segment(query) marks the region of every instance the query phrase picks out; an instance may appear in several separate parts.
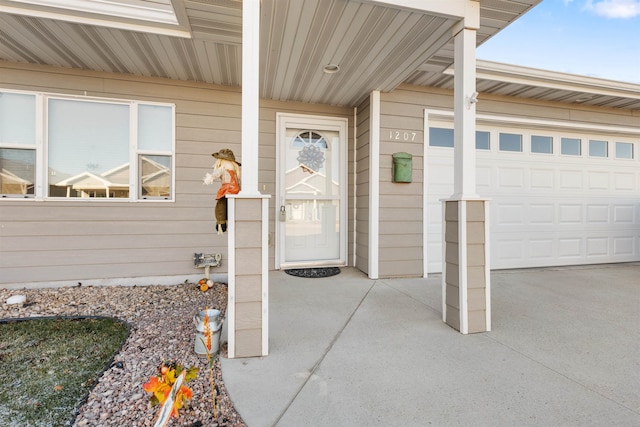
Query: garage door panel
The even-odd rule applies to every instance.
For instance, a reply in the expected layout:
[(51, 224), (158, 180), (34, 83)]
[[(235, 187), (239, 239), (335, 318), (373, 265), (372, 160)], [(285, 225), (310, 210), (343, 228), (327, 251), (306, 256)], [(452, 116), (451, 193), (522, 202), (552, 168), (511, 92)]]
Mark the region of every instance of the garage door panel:
[(633, 191), (637, 188), (635, 186), (636, 178), (633, 173), (627, 173), (616, 172), (614, 175), (614, 189), (617, 191)]
[(571, 203), (560, 203), (558, 208), (559, 214), (558, 219), (558, 223), (562, 225), (565, 224), (574, 224), (583, 222), (583, 207), (581, 204)]
[(592, 224), (609, 223), (609, 212), (610, 206), (607, 204), (588, 204), (587, 209), (586, 220), (588, 224)]
[(428, 181), (429, 185), (443, 185), (452, 187), (453, 177), (453, 162), (439, 163), (432, 162), (434, 163), (429, 164), (429, 169), (427, 173)]
[(610, 187), (609, 172), (588, 172), (588, 190), (602, 190), (609, 191), (613, 189)]
[(478, 166), (476, 174), (476, 183), (479, 190), (484, 189), (488, 189), (491, 187), (492, 183), (491, 177), (492, 173), (492, 168), (487, 166)]
[(523, 259), (525, 254), (524, 240), (512, 238), (508, 236), (503, 236), (498, 238), (495, 238), (491, 247), (494, 253), (500, 254), (497, 261), (510, 261), (517, 260), (519, 261)]
[(525, 206), (521, 203), (500, 203), (496, 208), (497, 217), (497, 221), (501, 224), (507, 225), (514, 224), (521, 224), (525, 223)]
[(528, 221), (532, 224), (537, 225), (553, 225), (555, 220), (554, 208), (554, 204), (550, 203), (530, 203), (528, 212), (530, 217)]
[(530, 258), (539, 262), (549, 262), (555, 258), (555, 243), (553, 238), (532, 238), (529, 242)]
[(633, 237), (629, 236), (618, 236), (613, 238), (613, 251), (614, 255), (633, 255), (635, 251), (634, 250)]
[(558, 239), (558, 258), (561, 259), (573, 261), (579, 259), (584, 256), (583, 245), (583, 239), (579, 237), (566, 237)]
[(600, 256), (604, 256), (609, 255), (610, 251), (609, 247), (610, 245), (610, 239), (605, 237), (589, 237), (586, 239), (587, 247), (587, 257)]
[(533, 168), (530, 170), (531, 188), (535, 190), (553, 190), (555, 186), (555, 171), (552, 169), (541, 169)]
[(581, 171), (569, 170), (561, 170), (559, 174), (560, 175), (559, 190), (569, 190), (571, 191), (582, 190), (583, 186), (583, 179)]
[(634, 206), (629, 204), (630, 205), (613, 205), (613, 220), (614, 224), (618, 224), (622, 225), (633, 224), (634, 222)]
[(504, 188), (515, 189), (523, 189), (525, 184), (524, 181), (524, 171), (521, 169), (511, 168), (507, 168), (503, 167), (498, 169), (498, 187)]
[(440, 272), (442, 268), (442, 251), (441, 236), (429, 235), (428, 234), (427, 255), (427, 262), (428, 272)]

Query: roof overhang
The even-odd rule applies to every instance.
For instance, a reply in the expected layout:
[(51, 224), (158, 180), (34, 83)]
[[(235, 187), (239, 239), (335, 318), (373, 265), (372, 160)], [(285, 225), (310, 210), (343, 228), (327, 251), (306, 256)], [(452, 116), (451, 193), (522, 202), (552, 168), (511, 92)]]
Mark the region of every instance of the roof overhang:
[(160, 34), (168, 36), (190, 38), (189, 23), (181, 3), (170, 0), (141, 0), (134, 2), (123, 0), (0, 0), (0, 13), (63, 21), (64, 22), (111, 28), (129, 31)]
[[(477, 92), (495, 95), (519, 97), (543, 101), (560, 102), (611, 108), (622, 108), (632, 110), (640, 110), (640, 85), (636, 84), (591, 77), (481, 60), (477, 60)], [(453, 89), (453, 80), (454, 70), (452, 66), (442, 71), (429, 71), (424, 65), (421, 70), (424, 85), (448, 89)], [(408, 83), (421, 84), (413, 79), (409, 79)]]
[[(261, 0), (260, 90), (262, 98), (348, 106), (356, 105), (373, 90), (390, 91), (403, 83), (452, 89), (453, 33), (471, 14), (468, 9), (479, 6), (479, 22), (466, 22), (478, 26), (477, 41), (481, 45), (542, 0), (536, 0), (335, 0)], [(0, 0), (0, 60), (38, 64), (239, 86), (241, 81), (242, 3), (237, 0), (138, 0), (134, 2), (119, 0)], [(619, 83), (478, 61), (478, 91), (482, 92), (572, 102), (584, 99), (583, 104), (638, 109), (637, 85)], [(143, 9), (126, 9), (132, 3)]]

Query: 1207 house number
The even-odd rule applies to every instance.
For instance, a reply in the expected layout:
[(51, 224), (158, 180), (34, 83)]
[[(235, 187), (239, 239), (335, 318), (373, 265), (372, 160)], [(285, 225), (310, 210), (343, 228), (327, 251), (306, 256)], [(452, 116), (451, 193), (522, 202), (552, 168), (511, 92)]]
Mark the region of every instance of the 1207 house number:
[(389, 130), (389, 139), (393, 141), (403, 141), (412, 142), (416, 141), (418, 136), (418, 132), (407, 131), (393, 130)]

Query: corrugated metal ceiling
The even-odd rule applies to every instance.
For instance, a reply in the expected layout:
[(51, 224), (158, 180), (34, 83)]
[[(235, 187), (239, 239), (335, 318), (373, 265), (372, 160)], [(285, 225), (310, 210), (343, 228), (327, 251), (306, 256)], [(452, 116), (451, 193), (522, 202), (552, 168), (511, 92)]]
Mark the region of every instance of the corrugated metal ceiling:
[[(456, 20), (354, 0), (262, 0), (261, 39), (261, 95), (265, 98), (340, 105), (355, 105), (372, 90), (390, 91), (402, 82), (452, 89), (453, 79), (449, 70), (453, 63), (453, 42), (450, 31)], [(117, 17), (96, 17), (117, 24), (118, 28), (54, 16), (33, 16), (33, 12), (16, 13), (16, 1), (0, 0), (0, 59), (21, 62), (205, 82), (226, 85), (241, 85), (241, 2), (236, 0), (171, 0), (180, 25), (170, 29), (166, 24), (138, 29), (134, 20)], [(499, 65), (487, 63), (484, 74), (480, 61), (478, 87), (480, 92), (526, 97), (543, 100), (573, 102), (582, 98), (584, 104), (640, 110), (640, 96), (636, 85), (614, 85), (606, 91), (599, 91), (598, 85), (576, 79), (566, 88), (560, 88), (564, 76), (520, 80), (512, 78), (517, 69), (504, 74), (496, 71)], [(541, 0), (480, 0), (481, 27), (477, 36), (480, 45)], [(339, 64), (341, 72), (326, 75), (322, 70), (326, 64)]]

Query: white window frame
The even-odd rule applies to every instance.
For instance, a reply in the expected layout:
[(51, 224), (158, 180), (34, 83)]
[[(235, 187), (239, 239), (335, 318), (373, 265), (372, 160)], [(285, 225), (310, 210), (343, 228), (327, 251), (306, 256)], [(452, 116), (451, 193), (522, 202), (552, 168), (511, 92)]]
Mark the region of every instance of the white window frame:
[[(21, 94), (34, 95), (36, 104), (35, 119), (36, 132), (34, 145), (20, 144), (4, 144), (0, 141), (0, 148), (35, 150), (35, 172), (34, 195), (4, 195), (0, 197), (0, 201), (15, 201), (19, 200), (30, 201), (48, 201), (94, 203), (143, 202), (147, 203), (160, 202), (175, 202), (176, 137), (176, 104), (146, 101), (126, 100), (115, 98), (89, 97), (40, 92), (24, 91), (0, 88), (0, 92)], [(48, 144), (47, 136), (48, 132), (48, 99), (56, 99), (127, 105), (129, 106), (129, 197), (117, 198), (78, 198), (52, 197), (48, 196), (48, 174), (44, 172), (48, 170), (47, 154)], [(171, 115), (173, 120), (171, 140), (171, 151), (161, 150), (144, 150), (138, 149), (138, 105), (153, 105), (171, 108)], [(169, 197), (146, 196), (140, 195), (139, 155), (169, 156), (171, 160), (171, 185)]]

